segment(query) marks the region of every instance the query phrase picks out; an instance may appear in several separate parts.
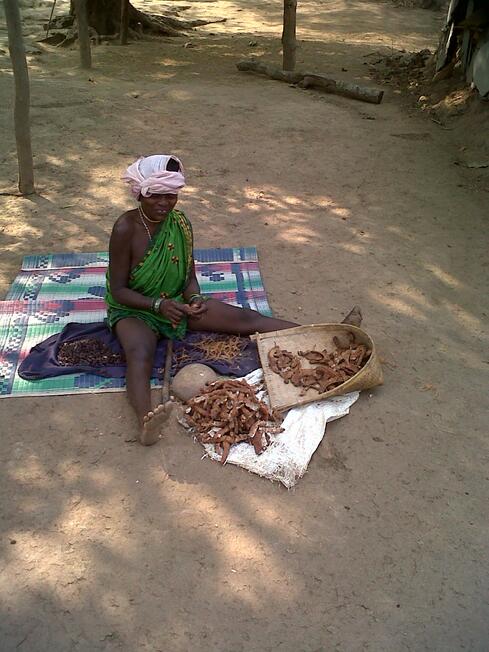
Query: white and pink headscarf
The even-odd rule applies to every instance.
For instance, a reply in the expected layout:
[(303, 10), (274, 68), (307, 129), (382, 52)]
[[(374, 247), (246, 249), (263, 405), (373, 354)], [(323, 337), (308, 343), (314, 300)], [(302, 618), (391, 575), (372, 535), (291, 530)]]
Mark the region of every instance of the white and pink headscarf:
[[(153, 155), (145, 157), (141, 157), (131, 165), (127, 169), (122, 179), (129, 184), (132, 194), (137, 198), (141, 195), (145, 197), (152, 194), (177, 194), (185, 185), (185, 180), (183, 167), (180, 161), (176, 156), (168, 155)], [(166, 170), (169, 159), (174, 159), (180, 164), (180, 169), (178, 172)]]

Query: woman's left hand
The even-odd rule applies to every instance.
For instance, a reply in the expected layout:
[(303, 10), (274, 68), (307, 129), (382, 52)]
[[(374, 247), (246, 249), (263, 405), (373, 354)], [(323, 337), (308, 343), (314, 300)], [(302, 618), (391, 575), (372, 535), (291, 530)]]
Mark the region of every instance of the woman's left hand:
[(188, 316), (192, 319), (199, 319), (208, 309), (205, 298), (194, 298), (189, 305), (191, 311)]

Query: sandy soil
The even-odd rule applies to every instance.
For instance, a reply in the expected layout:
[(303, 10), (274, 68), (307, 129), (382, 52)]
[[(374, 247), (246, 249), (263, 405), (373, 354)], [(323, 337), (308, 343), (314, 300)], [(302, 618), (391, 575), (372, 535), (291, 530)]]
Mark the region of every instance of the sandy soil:
[[(23, 254), (35, 251), (89, 251), (105, 248), (114, 218), (130, 203), (119, 180), (122, 169), (139, 153), (176, 151), (187, 166), (189, 185), (180, 202), (193, 221), (198, 246), (258, 245), (263, 275), (275, 314), (306, 323), (339, 319), (354, 302), (363, 305), (366, 326), (385, 358), (386, 386), (362, 396), (349, 417), (332, 424), (306, 475), (292, 492), (241, 471), (201, 460), (201, 450), (173, 423), (161, 445), (146, 450), (131, 442), (135, 424), (122, 394), (1, 401), (2, 447), (0, 480), (2, 500), (0, 647), (4, 652), (127, 651), (226, 651), (487, 650), (489, 614), (487, 598), (488, 561), (487, 324), (487, 192), (473, 182), (476, 171), (453, 165), (461, 145), (451, 133), (405, 105), (399, 95), (388, 87), (383, 105), (371, 106), (235, 72), (234, 63), (253, 52), (279, 62), (280, 2), (189, 2), (188, 16), (228, 16), (228, 22), (203, 28), (186, 37), (95, 48), (93, 72), (80, 72), (77, 51), (46, 48), (31, 60), (33, 136), (39, 197), (1, 197), (2, 294), (16, 275)], [(434, 45), (440, 17), (428, 11), (397, 9), (383, 2), (334, 0), (330, 3), (300, 2), (301, 65), (368, 82), (364, 55), (379, 48), (420, 49)], [(4, 147), (0, 165), (3, 188), (15, 186), (15, 156), (10, 109), (12, 83), (7, 56), (0, 57), (1, 125)], [(39, 5), (32, 19), (49, 13), (47, 2)], [(159, 2), (140, 2), (140, 6), (158, 8)], [(30, 22), (26, 34), (38, 31)]]

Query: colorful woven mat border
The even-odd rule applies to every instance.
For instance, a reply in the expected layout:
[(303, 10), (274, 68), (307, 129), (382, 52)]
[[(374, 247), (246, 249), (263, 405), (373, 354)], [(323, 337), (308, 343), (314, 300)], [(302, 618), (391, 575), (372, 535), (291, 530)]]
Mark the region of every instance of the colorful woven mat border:
[[(41, 270), (45, 270), (74, 267), (100, 267), (107, 266), (109, 261), (108, 252), (95, 252), (75, 253), (52, 253), (27, 255), (23, 259), (21, 267), (21, 271)], [(257, 248), (253, 246), (251, 247), (194, 249), (194, 257), (196, 262), (204, 263), (227, 262), (235, 262), (258, 261)]]

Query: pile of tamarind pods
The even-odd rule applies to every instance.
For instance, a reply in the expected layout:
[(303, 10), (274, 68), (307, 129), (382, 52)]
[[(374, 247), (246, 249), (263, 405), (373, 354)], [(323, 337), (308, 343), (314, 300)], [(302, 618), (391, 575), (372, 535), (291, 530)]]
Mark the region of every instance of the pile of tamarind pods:
[[(336, 350), (329, 352), (325, 349), (321, 351), (314, 350), (304, 351), (298, 351), (296, 355), (275, 345), (268, 353), (268, 361), (271, 370), (282, 378), (286, 384), (290, 383), (296, 387), (302, 387), (301, 396), (312, 389), (321, 394), (331, 390), (340, 385), (356, 374), (367, 361), (371, 354), (366, 345), (355, 342), (353, 333), (349, 333), (350, 343), (346, 345), (341, 343), (337, 336), (332, 337)], [(312, 365), (306, 368), (302, 365), (301, 358), (306, 360)]]
[(241, 442), (247, 442), (254, 446), (256, 454), (261, 454), (270, 442), (269, 434), (280, 433), (283, 429), (278, 425), (281, 421), (281, 417), (256, 396), (257, 389), (249, 385), (246, 381), (225, 379), (216, 381), (206, 386), (201, 394), (187, 401), (186, 416), (190, 424), (194, 428), (196, 439), (203, 444), (214, 444), (216, 452), (221, 455), (220, 464), (225, 463), (232, 445)]

